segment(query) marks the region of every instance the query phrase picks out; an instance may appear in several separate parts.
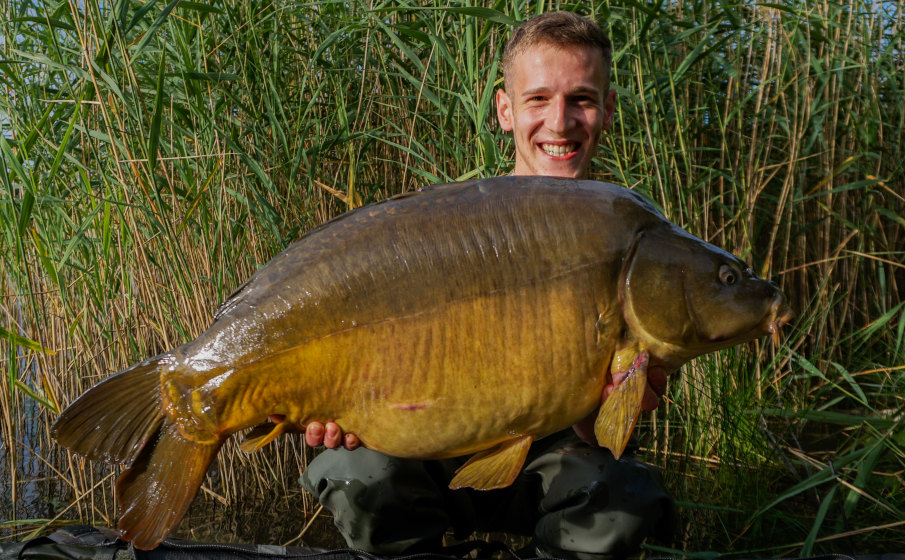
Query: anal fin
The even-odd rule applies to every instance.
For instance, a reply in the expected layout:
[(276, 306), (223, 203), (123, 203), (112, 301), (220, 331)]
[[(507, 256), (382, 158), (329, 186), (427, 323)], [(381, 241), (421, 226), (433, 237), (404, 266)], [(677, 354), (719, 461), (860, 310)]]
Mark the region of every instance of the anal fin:
[(601, 446), (609, 449), (618, 460), (624, 451), (639, 416), (643, 398), (647, 384), (647, 372), (649, 357), (647, 352), (640, 352), (623, 381), (617, 386), (601, 406), (595, 423), (594, 430), (597, 441)]
[(449, 484), (449, 488), (456, 489), (468, 487), (480, 490), (488, 490), (506, 487), (513, 483), (520, 472), (533, 439), (531, 435), (527, 435), (505, 441), (490, 449), (478, 453), (473, 456), (461, 467), (456, 471), (456, 475)]

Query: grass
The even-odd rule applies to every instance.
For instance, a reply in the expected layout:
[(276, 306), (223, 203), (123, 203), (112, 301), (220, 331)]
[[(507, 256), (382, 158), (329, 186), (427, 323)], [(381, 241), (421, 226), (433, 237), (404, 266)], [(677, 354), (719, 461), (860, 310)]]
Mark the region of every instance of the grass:
[[(113, 524), (112, 469), (71, 456), (49, 441), (48, 428), (59, 409), (101, 377), (192, 338), (206, 327), (216, 306), (253, 271), (305, 231), (342, 211), (426, 184), (506, 173), (511, 167), (512, 141), (496, 127), (492, 92), (500, 85), (499, 54), (513, 24), (535, 13), (570, 3), (497, 2), (488, 4), (295, 2), (48, 3), (32, 0), (0, 0), (0, 364), (1, 534), (14, 539), (68, 519)], [(643, 191), (681, 226), (739, 255), (781, 284), (799, 314), (779, 349), (756, 344), (700, 358), (669, 384), (670, 401), (646, 419), (641, 434), (647, 460), (660, 465), (681, 510), (681, 533), (667, 551), (757, 556), (900, 550), (905, 542), (905, 401), (905, 302), (905, 201), (903, 8), (892, 2), (592, 2), (580, 8), (605, 24), (614, 40), (617, 116), (595, 164), (595, 177)], [(295, 500), (297, 475), (309, 454), (298, 439), (288, 439), (251, 457), (228, 445), (199, 502), (241, 508), (256, 495)]]

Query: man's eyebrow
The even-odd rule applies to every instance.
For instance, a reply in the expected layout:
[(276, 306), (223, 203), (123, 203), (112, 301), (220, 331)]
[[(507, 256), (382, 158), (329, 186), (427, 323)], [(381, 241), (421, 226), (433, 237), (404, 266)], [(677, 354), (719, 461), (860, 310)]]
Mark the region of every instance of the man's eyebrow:
[[(566, 93), (567, 96), (584, 95), (589, 94), (595, 96), (601, 96), (601, 91), (599, 88), (591, 86), (578, 86)], [(521, 95), (524, 97), (530, 97), (539, 94), (545, 94), (550, 92), (551, 88), (543, 86), (524, 90)]]
[(566, 94), (571, 96), (578, 95), (591, 95), (596, 97), (601, 95), (601, 89), (594, 87), (578, 87), (571, 91)]
[(522, 96), (531, 96), (542, 93), (548, 93), (550, 90), (550, 88), (541, 86), (536, 88), (529, 89), (522, 92)]

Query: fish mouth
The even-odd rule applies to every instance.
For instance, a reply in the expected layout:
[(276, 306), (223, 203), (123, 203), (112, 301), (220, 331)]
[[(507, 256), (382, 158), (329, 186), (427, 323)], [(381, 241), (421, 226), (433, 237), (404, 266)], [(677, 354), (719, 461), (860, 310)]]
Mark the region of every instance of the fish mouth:
[(787, 303), (783, 294), (779, 292), (769, 305), (762, 318), (747, 331), (738, 333), (724, 332), (716, 333), (708, 339), (708, 344), (713, 345), (704, 352), (699, 352), (695, 355), (721, 349), (757, 339), (768, 334), (773, 340), (774, 345), (778, 347), (781, 341), (781, 328), (794, 318), (795, 314)]
[[(742, 342), (755, 339), (766, 334), (771, 336), (774, 346), (778, 348), (781, 343), (781, 329), (795, 317), (795, 313), (787, 303), (782, 293), (778, 293), (773, 299), (763, 320), (744, 337), (740, 340), (729, 336), (725, 340), (733, 345)], [(659, 405), (659, 400), (665, 392), (668, 376), (680, 367), (658, 357), (651, 355), (647, 373), (647, 385), (642, 402), (642, 408), (647, 411), (654, 410)]]
[(762, 327), (765, 332), (771, 336), (774, 346), (778, 348), (781, 343), (781, 328), (792, 320), (795, 316), (794, 312), (785, 300), (784, 296), (780, 293), (776, 297), (770, 308)]

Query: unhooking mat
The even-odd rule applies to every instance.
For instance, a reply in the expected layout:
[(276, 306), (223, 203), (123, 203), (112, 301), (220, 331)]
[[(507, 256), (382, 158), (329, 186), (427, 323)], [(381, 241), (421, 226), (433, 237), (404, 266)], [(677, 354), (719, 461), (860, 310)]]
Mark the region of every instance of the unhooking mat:
[[(348, 549), (328, 550), (306, 547), (287, 547), (272, 545), (256, 545), (201, 543), (168, 538), (154, 550), (146, 551), (137, 550), (118, 538), (118, 533), (112, 530), (81, 525), (73, 525), (57, 531), (49, 536), (16, 543), (0, 543), (0, 560), (230, 560), (391, 560), (361, 551)], [(459, 560), (465, 558), (476, 560), (508, 557), (514, 560), (542, 560), (535, 558), (522, 556), (499, 543), (480, 541), (471, 541), (447, 548), (440, 552), (393, 557), (392, 560)], [(905, 560), (905, 554), (888, 554), (857, 556), (832, 554), (802, 559), (783, 559), (788, 560)]]

